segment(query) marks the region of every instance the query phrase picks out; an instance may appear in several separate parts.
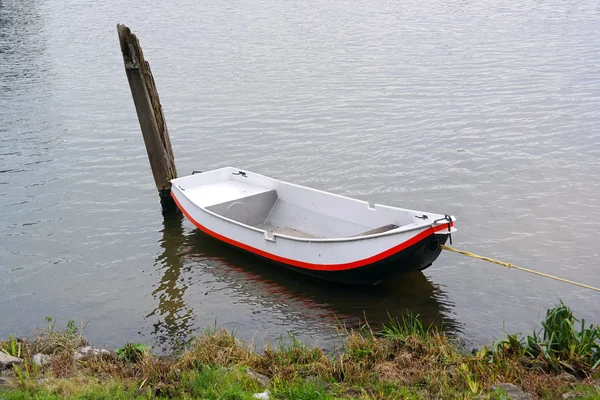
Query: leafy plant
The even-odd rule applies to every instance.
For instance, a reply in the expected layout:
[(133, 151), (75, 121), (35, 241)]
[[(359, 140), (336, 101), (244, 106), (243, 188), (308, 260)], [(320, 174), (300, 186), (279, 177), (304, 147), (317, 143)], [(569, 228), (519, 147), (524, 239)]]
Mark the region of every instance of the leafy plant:
[(523, 354), (525, 351), (524, 340), (519, 338), (517, 334), (510, 334), (504, 339), (494, 342), (493, 347), (493, 352), (498, 353)]
[(477, 377), (472, 374), (470, 370), (468, 365), (466, 363), (462, 363), (460, 366), (460, 370), (463, 375), (470, 390), (473, 394), (477, 394), (479, 393), (481, 389)]
[(541, 323), (542, 329), (523, 339), (519, 339), (516, 335), (510, 335), (505, 339), (494, 343), (494, 353), (516, 353), (533, 359), (538, 358), (547, 362), (553, 369), (558, 370), (564, 368), (574, 371), (582, 369), (596, 369), (600, 364), (600, 327), (592, 325), (586, 326), (585, 320), (579, 320), (573, 316), (572, 311), (562, 303), (547, 311), (545, 321)]
[(45, 320), (48, 325), (47, 330), (49, 332), (53, 332), (55, 327), (55, 321), (52, 316), (46, 316)]
[(73, 320), (69, 320), (67, 324), (67, 326), (65, 332), (69, 337), (75, 337), (79, 332), (79, 328), (75, 325), (75, 321)]
[(142, 359), (144, 355), (149, 354), (151, 347), (144, 344), (138, 343), (128, 343), (123, 347), (115, 350), (116, 354), (124, 361), (130, 363), (136, 363)]
[(0, 349), (0, 350), (4, 353), (11, 356), (20, 358), (21, 356), (22, 345), (17, 340), (12, 334), (9, 334), (9, 339), (6, 345), (7, 346)]

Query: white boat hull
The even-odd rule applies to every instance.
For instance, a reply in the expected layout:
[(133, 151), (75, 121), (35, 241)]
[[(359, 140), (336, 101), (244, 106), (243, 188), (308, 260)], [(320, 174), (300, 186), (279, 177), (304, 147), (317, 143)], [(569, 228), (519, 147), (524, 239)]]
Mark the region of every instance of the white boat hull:
[(441, 252), (440, 246), (454, 230), (454, 217), (377, 205), (284, 182), (246, 171), (229, 167), (173, 180), (172, 195), (182, 212), (200, 230), (222, 241), (269, 260), (310, 275), (325, 279), (349, 283), (373, 283), (390, 276), (427, 268)]

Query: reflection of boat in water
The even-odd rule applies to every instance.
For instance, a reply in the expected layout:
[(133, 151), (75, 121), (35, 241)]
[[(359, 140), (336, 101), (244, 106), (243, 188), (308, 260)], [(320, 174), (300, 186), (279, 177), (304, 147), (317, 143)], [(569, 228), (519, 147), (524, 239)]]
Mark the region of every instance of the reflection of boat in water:
[(440, 288), (432, 283), (421, 271), (387, 280), (375, 286), (355, 288), (300, 276), (289, 271), (270, 268), (268, 264), (219, 242), (195, 229), (185, 242), (198, 252), (187, 256), (194, 259), (203, 259), (206, 263), (217, 262), (219, 268), (211, 268), (211, 272), (216, 278), (235, 283), (239, 289), (271, 301), (276, 297), (287, 301), (288, 309), (298, 308), (299, 313), (327, 320), (334, 324), (337, 317), (355, 326), (366, 317), (370, 324), (379, 324), (387, 322), (389, 318), (407, 314), (418, 315), (425, 324), (443, 325), (445, 330), (456, 331), (459, 326), (447, 316), (451, 307)]
[(456, 332), (459, 326), (448, 316), (450, 307), (443, 292), (420, 272), (410, 274), (385, 281), (376, 286), (356, 288), (334, 284), (302, 276), (284, 269), (275, 269), (267, 263), (220, 242), (196, 229), (183, 231), (181, 215), (165, 215), (165, 226), (161, 243), (164, 252), (157, 259), (162, 275), (152, 294), (158, 301), (157, 307), (147, 317), (153, 324), (155, 337), (165, 350), (177, 342), (185, 341), (191, 333), (215, 323), (237, 328), (241, 337), (262, 339), (273, 338), (291, 329), (302, 338), (317, 339), (323, 344), (336, 335), (331, 328), (341, 321), (349, 327), (356, 327), (366, 317), (372, 327), (408, 312), (418, 314), (424, 323), (444, 326), (447, 331)]
[(396, 276), (425, 269), (435, 261), (441, 252), (441, 247), (454, 230), (454, 217), (375, 204), (293, 184), (246, 171), (227, 167), (172, 180), (172, 196), (183, 213), (197, 228), (219, 240), (295, 271), (324, 280), (360, 285), (368, 285)]

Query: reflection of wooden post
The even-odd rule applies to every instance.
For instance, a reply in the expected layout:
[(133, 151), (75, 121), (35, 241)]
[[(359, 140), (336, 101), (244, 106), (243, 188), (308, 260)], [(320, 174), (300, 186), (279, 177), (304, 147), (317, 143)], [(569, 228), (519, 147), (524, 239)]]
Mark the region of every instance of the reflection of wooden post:
[(141, 46), (135, 34), (126, 26), (118, 24), (117, 28), (126, 72), (152, 171), (159, 194), (163, 208), (172, 210), (175, 206), (170, 194), (171, 186), (170, 180), (177, 177), (173, 154), (166, 124), (149, 64), (144, 58)]
[(186, 272), (184, 260), (187, 253), (184, 249), (186, 238), (184, 234), (183, 225), (184, 215), (179, 213), (165, 213), (163, 220), (162, 238), (159, 243), (163, 251), (156, 259), (156, 263), (160, 266), (162, 276), (152, 292), (152, 296), (157, 300), (157, 307), (145, 317), (153, 322), (153, 334), (164, 351), (170, 351), (183, 341), (187, 340), (196, 320), (193, 308), (185, 302), (186, 291), (190, 285), (182, 277)]

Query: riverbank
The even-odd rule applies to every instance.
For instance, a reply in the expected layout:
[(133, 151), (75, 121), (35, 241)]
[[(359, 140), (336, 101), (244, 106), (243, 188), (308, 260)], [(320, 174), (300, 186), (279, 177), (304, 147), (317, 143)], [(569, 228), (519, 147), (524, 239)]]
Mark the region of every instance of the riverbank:
[(367, 324), (357, 331), (340, 330), (340, 349), (332, 354), (304, 345), (292, 337), (275, 345), (269, 343), (260, 351), (236, 339), (233, 334), (222, 329), (210, 329), (168, 358), (153, 356), (150, 349), (140, 344), (128, 344), (123, 348), (112, 351), (91, 347), (72, 321), (62, 330), (56, 329), (54, 322), (48, 318), (48, 326), (33, 338), (23, 339), (8, 338), (0, 343), (4, 355), (0, 362), (14, 356), (13, 362), (5, 362), (0, 378), (0, 399), (149, 399), (154, 398), (269, 399), (454, 399), (458, 398), (497, 399), (525, 399), (600, 398), (600, 330), (576, 320), (568, 308), (561, 304), (549, 311), (539, 333), (522, 338), (512, 335), (488, 348), (465, 353), (452, 339), (436, 330), (425, 327), (414, 317), (392, 320), (375, 332)]

